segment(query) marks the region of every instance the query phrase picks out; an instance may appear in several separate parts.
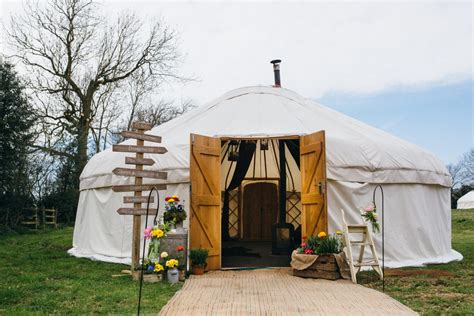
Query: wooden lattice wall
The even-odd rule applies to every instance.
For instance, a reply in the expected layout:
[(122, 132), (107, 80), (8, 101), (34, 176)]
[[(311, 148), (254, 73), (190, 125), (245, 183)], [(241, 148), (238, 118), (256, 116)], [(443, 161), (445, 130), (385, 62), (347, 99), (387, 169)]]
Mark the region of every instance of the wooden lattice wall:
[[(239, 238), (242, 236), (240, 220), (241, 216), (241, 209), (242, 203), (241, 196), (241, 190), (242, 189), (238, 188), (229, 192), (229, 236), (232, 238)], [(288, 191), (286, 198), (286, 221), (294, 225), (295, 229), (301, 224), (301, 196), (300, 192), (293, 191)], [(224, 194), (222, 191), (222, 205), (223, 201)]]

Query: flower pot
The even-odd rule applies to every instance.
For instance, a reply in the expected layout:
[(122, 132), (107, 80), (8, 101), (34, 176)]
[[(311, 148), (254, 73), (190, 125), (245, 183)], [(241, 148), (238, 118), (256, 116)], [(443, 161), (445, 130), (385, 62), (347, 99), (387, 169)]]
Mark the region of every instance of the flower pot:
[(186, 232), (186, 230), (183, 225), (183, 222), (178, 222), (180, 223), (176, 223), (175, 228), (177, 233), (181, 233), (181, 234)]
[(193, 265), (192, 267), (193, 271), (193, 274), (198, 275), (203, 275), (205, 270), (205, 266), (197, 265)]
[(168, 269), (167, 274), (167, 278), (169, 283), (174, 284), (178, 282), (179, 282), (179, 272), (177, 268), (170, 268), (172, 269)]

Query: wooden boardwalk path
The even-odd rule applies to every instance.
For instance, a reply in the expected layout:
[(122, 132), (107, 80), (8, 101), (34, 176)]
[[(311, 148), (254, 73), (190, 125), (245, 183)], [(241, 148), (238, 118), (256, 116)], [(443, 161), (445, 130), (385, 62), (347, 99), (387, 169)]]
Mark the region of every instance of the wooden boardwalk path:
[(234, 271), (220, 271), (210, 272), (200, 277), (192, 276), (161, 311), (159, 315), (303, 315), (417, 315), (412, 310), (385, 294), (345, 280), (335, 281), (319, 280), (298, 278), (291, 275), (289, 269), (268, 269), (270, 270)]

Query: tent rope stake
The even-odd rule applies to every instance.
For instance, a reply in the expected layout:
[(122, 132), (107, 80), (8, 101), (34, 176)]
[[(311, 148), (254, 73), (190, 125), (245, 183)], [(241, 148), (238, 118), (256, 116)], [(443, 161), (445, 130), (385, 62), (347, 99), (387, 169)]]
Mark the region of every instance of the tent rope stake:
[[(158, 171), (144, 170), (144, 165), (150, 166), (154, 164), (154, 159), (144, 158), (144, 153), (157, 154), (163, 154), (167, 152), (167, 148), (155, 146), (145, 146), (144, 141), (160, 143), (162, 138), (158, 136), (145, 134), (145, 131), (152, 130), (153, 124), (142, 122), (135, 122), (131, 125), (134, 131), (122, 131), (122, 137), (136, 139), (136, 145), (113, 145), (113, 152), (126, 152), (135, 153), (135, 157), (125, 157), (125, 164), (135, 165), (135, 169), (129, 168), (115, 168), (113, 171), (114, 175), (123, 176), (134, 177), (134, 185), (115, 185), (111, 187), (114, 192), (134, 192), (134, 196), (125, 196), (122, 203), (133, 203), (133, 208), (127, 207), (120, 208), (116, 211), (121, 215), (133, 215), (132, 244), (132, 260), (131, 267), (132, 275), (134, 280), (139, 280), (140, 254), (141, 230), (141, 216), (150, 214), (155, 216), (158, 212), (158, 207), (153, 209), (149, 209), (149, 203), (154, 201), (150, 200), (151, 194), (147, 197), (142, 195), (142, 191), (162, 190), (166, 190), (166, 184), (143, 184), (143, 178), (167, 179), (167, 173)], [(142, 208), (142, 203), (148, 202), (146, 208)]]

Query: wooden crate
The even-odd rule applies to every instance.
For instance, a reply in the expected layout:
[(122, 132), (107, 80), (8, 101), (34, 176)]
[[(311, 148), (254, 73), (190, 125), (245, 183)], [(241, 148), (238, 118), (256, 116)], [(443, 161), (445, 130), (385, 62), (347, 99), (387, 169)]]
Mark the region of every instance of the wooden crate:
[[(155, 283), (163, 280), (163, 274), (151, 273), (144, 273), (143, 276), (143, 281), (146, 283)], [(132, 276), (133, 280), (138, 281), (140, 280), (141, 275), (140, 271), (134, 271), (134, 273), (132, 273)]]
[(338, 266), (335, 258), (333, 254), (321, 254), (313, 264), (308, 268), (304, 270), (297, 270), (293, 269), (293, 275), (300, 277), (308, 278), (312, 278), (334, 280), (341, 278)]

